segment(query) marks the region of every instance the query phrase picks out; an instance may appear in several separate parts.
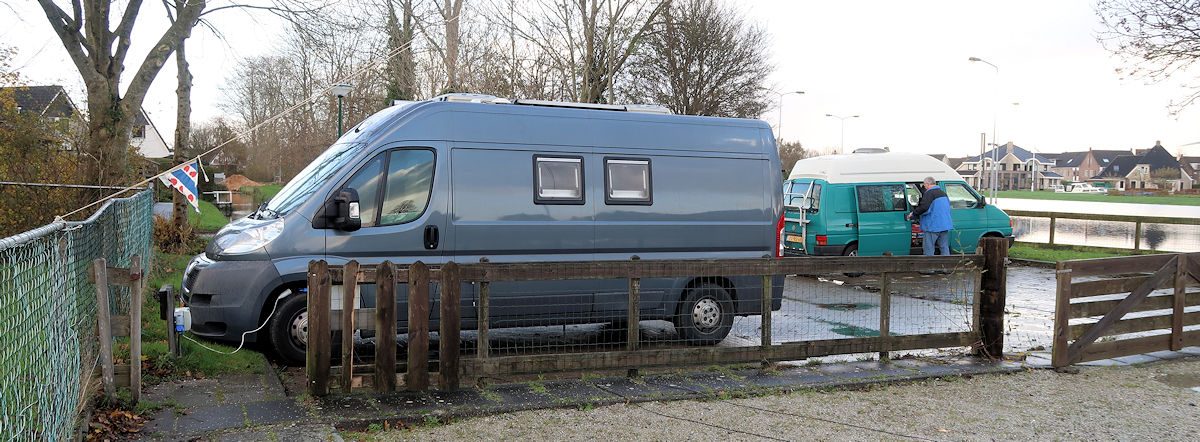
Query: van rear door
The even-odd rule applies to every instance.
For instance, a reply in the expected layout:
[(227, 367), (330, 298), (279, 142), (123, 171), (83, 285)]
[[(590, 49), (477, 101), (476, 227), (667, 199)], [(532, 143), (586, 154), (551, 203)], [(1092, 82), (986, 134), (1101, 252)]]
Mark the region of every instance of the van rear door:
[(895, 255), (908, 255), (911, 238), (911, 224), (904, 218), (908, 211), (908, 207), (904, 183), (888, 183), (886, 184), (872, 184), (856, 186), (856, 196), (858, 212), (859, 254), (863, 256), (876, 256), (888, 253)]

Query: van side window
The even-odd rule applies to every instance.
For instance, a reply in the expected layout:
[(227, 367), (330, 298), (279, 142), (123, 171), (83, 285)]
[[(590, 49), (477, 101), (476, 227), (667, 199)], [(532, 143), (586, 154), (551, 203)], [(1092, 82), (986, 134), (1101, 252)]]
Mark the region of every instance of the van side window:
[(820, 210), (820, 206), (822, 190), (823, 185), (814, 183), (812, 187), (810, 199), (810, 211), (814, 212), (818, 212)]
[(542, 204), (584, 204), (582, 157), (552, 157), (534, 156), (535, 203)]
[(361, 227), (369, 227), (376, 225), (376, 217), (379, 205), (379, 192), (382, 182), (381, 171), (384, 155), (376, 156), (359, 169), (342, 188), (352, 188), (357, 191), (359, 199)]
[(648, 205), (652, 204), (651, 181), (651, 168), (649, 159), (629, 159), (605, 158), (605, 170), (606, 204), (631, 204)]
[(944, 185), (945, 191), (949, 200), (952, 209), (974, 208), (978, 206), (978, 197), (974, 194), (962, 184), (949, 183)]
[(861, 212), (907, 211), (906, 197), (903, 185), (897, 184), (889, 184), (887, 185), (875, 185), (861, 186), (857, 187), (857, 195), (859, 210)]
[(429, 201), (433, 182), (435, 156), (433, 151), (422, 149), (405, 149), (389, 152), (387, 181), (379, 225), (391, 225), (407, 223), (419, 218), (425, 211)]

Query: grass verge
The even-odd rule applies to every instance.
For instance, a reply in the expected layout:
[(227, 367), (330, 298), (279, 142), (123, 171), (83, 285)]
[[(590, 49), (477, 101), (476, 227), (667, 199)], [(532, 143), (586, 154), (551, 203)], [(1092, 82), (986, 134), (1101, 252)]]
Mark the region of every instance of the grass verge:
[(187, 210), (189, 223), (199, 232), (214, 232), (225, 226), (229, 221), (213, 203), (203, 200), (199, 201), (200, 214), (197, 214), (194, 209), (188, 208)]
[(251, 195), (253, 198), (254, 206), (256, 207), (275, 196), (282, 188), (284, 184), (265, 184), (261, 186), (249, 187), (243, 187), (238, 191)]
[(1138, 196), (1120, 195), (1059, 193), (1047, 191), (1013, 191), (998, 191), (997, 196), (1001, 198), (1053, 200), (1120, 203), (1153, 204), (1195, 206), (1200, 206), (1200, 196), (1188, 195), (1160, 196)]
[(1008, 253), (1010, 258), (1050, 262), (1070, 260), (1126, 256), (1157, 253), (1152, 251), (1135, 251), (1127, 249), (1105, 248), (1101, 247), (1058, 245), (1051, 246), (1044, 244), (1017, 242), (1010, 248)]

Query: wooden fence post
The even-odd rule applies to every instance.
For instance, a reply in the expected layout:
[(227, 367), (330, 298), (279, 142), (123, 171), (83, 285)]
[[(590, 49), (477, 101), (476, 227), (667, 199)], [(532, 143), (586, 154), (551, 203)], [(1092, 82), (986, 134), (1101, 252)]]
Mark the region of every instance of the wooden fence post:
[(308, 324), (306, 352), (306, 368), (309, 386), (309, 393), (314, 396), (326, 396), (329, 392), (331, 345), (330, 316), (330, 293), (331, 279), (327, 262), (323, 260), (310, 261), (308, 276), (307, 310)]
[(772, 331), (772, 279), (773, 275), (762, 275), (762, 286), (760, 302), (761, 314), (761, 328), (760, 347), (764, 362), (770, 359), (770, 350), (773, 342)]
[(114, 369), (112, 355), (112, 341), (111, 318), (106, 261), (106, 258), (98, 258), (93, 261), (93, 280), (96, 292), (98, 337), (100, 345), (99, 354), (101, 369), (102, 382), (106, 397), (110, 401), (115, 398), (115, 392)]
[(480, 359), (486, 359), (489, 355), (489, 348), (490, 344), (489, 337), (489, 321), (490, 281), (480, 281), (478, 310), (477, 319), (477, 357)]
[(143, 299), (142, 258), (136, 254), (131, 257), (128, 276), (130, 300), (129, 311), (130, 374), (130, 389), (132, 402), (135, 404), (139, 402), (142, 383), (141, 368), (142, 343), (141, 336), (141, 322)]
[[(627, 331), (626, 336), (626, 349), (633, 352), (639, 348), (640, 340), (639, 328), (640, 318), (640, 278), (636, 278), (630, 277), (628, 281), (627, 315), (626, 322)], [(641, 259), (637, 256), (633, 256), (631, 260), (636, 262)]]
[(879, 334), (884, 343), (884, 350), (879, 353), (880, 360), (890, 360), (890, 321), (891, 299), (890, 274), (882, 272), (880, 284), (880, 323)]
[(357, 306), (355, 300), (357, 293), (357, 284), (359, 265), (358, 261), (352, 260), (343, 265), (343, 292), (341, 309), (342, 313), (341, 320), (341, 344), (342, 348), (341, 361), (341, 385), (343, 392), (347, 393), (351, 392), (353, 381), (353, 362), (354, 344), (353, 339), (355, 327), (355, 311)]
[(979, 331), (982, 343), (981, 352), (984, 356), (994, 359), (1002, 359), (1004, 344), (1004, 314), (1006, 299), (1006, 267), (1005, 262), (1007, 255), (1008, 243), (1006, 238), (987, 237), (982, 239), (984, 259), (984, 272), (982, 276), (982, 290), (980, 302), (980, 308), (981, 322)]
[(1180, 351), (1183, 347), (1183, 336), (1184, 316), (1187, 276), (1187, 254), (1181, 253), (1177, 255), (1177, 265), (1175, 273), (1171, 339), (1169, 348), (1173, 351)]
[(1060, 368), (1069, 365), (1068, 350), (1070, 307), (1070, 302), (1072, 287), (1072, 270), (1067, 268), (1064, 262), (1060, 261), (1056, 266), (1056, 276), (1057, 280), (1055, 309), (1051, 352), (1052, 350), (1051, 365), (1055, 368)]
[(1056, 219), (1056, 217), (1052, 214), (1049, 219), (1050, 220), (1049, 227), (1049, 234), (1048, 245), (1054, 245), (1055, 243)]
[(1141, 220), (1135, 221), (1134, 246), (1134, 251), (1140, 250), (1141, 239), (1142, 235), (1143, 226)]
[(408, 302), (408, 333), (409, 339), (407, 357), (407, 371), (405, 375), (405, 385), (407, 391), (421, 391), (427, 389), (429, 384), (428, 355), (430, 301), (429, 296), (429, 269), (422, 261), (416, 261), (409, 269)]
[(396, 390), (397, 312), (395, 292), (396, 282), (395, 274), (396, 270), (395, 265), (389, 261), (385, 261), (377, 267), (376, 278), (377, 293), (376, 298), (375, 323), (376, 331), (375, 366), (374, 388), (377, 393), (390, 393)]
[(453, 262), (449, 262), (441, 268), (440, 275), (441, 290), (439, 338), (439, 390), (453, 390), (459, 388), (459, 358), (461, 322), (461, 279), (458, 265)]

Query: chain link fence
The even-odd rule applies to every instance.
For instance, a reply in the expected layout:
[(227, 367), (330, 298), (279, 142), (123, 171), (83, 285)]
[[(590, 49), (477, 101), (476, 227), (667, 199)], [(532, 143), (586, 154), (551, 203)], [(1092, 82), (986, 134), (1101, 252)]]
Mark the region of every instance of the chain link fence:
[[(151, 255), (153, 198), (150, 190), (144, 190), (131, 197), (111, 200), (87, 220), (79, 222), (57, 222), (11, 237), (0, 239), (0, 417), (0, 437), (7, 440), (70, 440), (78, 417), (91, 394), (97, 358), (95, 287), (87, 277), (95, 258), (106, 258), (109, 266), (128, 267), (132, 255), (141, 255), (147, 263)], [(123, 314), (130, 302), (128, 291), (113, 287), (110, 293), (113, 314)]]

